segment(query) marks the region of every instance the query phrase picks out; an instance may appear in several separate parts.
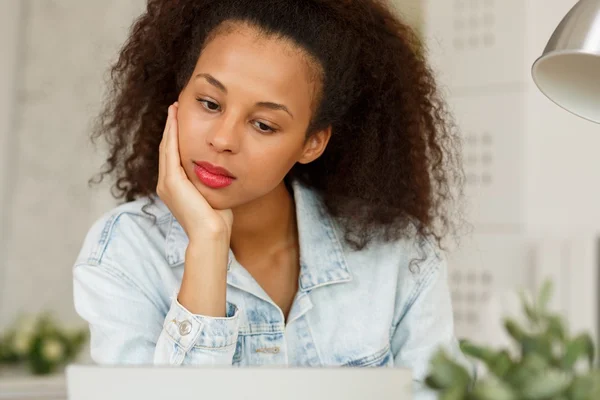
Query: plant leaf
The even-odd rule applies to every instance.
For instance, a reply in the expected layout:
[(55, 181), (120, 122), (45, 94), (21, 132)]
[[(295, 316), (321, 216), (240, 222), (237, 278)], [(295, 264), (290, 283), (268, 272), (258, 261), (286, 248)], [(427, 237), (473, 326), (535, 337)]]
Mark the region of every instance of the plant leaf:
[(498, 353), (492, 365), (489, 367), (491, 372), (500, 378), (504, 378), (514, 365), (514, 363), (508, 351), (504, 350)]
[(520, 291), (519, 293), (524, 312), (528, 318), (529, 322), (533, 324), (537, 324), (539, 320), (539, 316), (534, 308), (530, 303), (524, 291)]
[(551, 280), (547, 279), (544, 283), (539, 293), (536, 306), (538, 313), (542, 315), (546, 313), (547, 307), (553, 291), (553, 286)]
[(508, 352), (505, 350), (498, 352), (485, 347), (476, 345), (465, 340), (460, 342), (460, 348), (464, 354), (482, 361), (487, 366), (488, 370), (497, 376), (502, 377), (509, 371), (513, 364), (513, 362)]
[(514, 400), (518, 399), (516, 395), (509, 385), (506, 383), (493, 377), (489, 377), (477, 381), (471, 394), (477, 400)]
[(464, 400), (465, 398), (467, 388), (465, 387), (457, 386), (453, 386), (442, 392), (440, 396), (439, 395), (439, 400)]
[(571, 369), (581, 357), (586, 356), (591, 369), (595, 356), (595, 350), (593, 342), (591, 338), (588, 334), (581, 334), (569, 341), (566, 347), (565, 355), (563, 358), (561, 365), (563, 369)]
[(452, 387), (462, 387), (466, 390), (471, 381), (471, 377), (463, 366), (455, 362), (448, 357), (445, 352), (440, 351), (432, 358), (430, 372), (426, 380), (426, 384), (430, 387), (436, 389), (444, 389)]
[(533, 353), (537, 354), (544, 359), (549, 363), (553, 360), (553, 355), (551, 338), (541, 334), (533, 336), (527, 336), (521, 341), (523, 356), (526, 356)]
[(446, 387), (442, 385), (434, 378), (433, 378), (431, 374), (426, 377), (425, 382), (426, 386), (431, 389), (439, 391), (445, 388)]
[(534, 376), (523, 385), (521, 389), (521, 395), (524, 400), (541, 400), (558, 397), (570, 386), (573, 379), (571, 375), (563, 371), (555, 369), (549, 369)]
[(520, 343), (527, 335), (523, 329), (517, 322), (510, 318), (506, 318), (504, 322), (504, 326), (506, 330), (513, 339)]
[(514, 388), (521, 388), (535, 376), (540, 374), (549, 367), (548, 361), (542, 357), (535, 353), (527, 354), (519, 363), (516, 363), (506, 375), (505, 380), (511, 384)]
[(558, 315), (551, 315), (547, 317), (547, 333), (552, 337), (562, 342), (566, 339), (566, 330), (562, 318)]
[(464, 340), (460, 342), (460, 347), (463, 353), (469, 356), (473, 357), (482, 361), (488, 365), (492, 363), (495, 359), (497, 355), (497, 352), (481, 346), (476, 345), (468, 341)]
[(587, 374), (575, 377), (575, 378), (568, 392), (568, 396), (569, 400), (588, 400), (600, 398), (600, 371), (595, 371)]

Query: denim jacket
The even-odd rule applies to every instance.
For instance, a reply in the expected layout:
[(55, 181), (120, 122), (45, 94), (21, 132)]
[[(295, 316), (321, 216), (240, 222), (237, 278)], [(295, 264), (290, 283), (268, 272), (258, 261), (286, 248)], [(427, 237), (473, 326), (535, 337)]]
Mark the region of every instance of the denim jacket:
[[(227, 269), (227, 316), (220, 318), (192, 314), (177, 302), (177, 296), (184, 268), (184, 257), (188, 239), (182, 227), (159, 199), (147, 210), (157, 217), (155, 221), (141, 210), (148, 198), (121, 205), (98, 220), (89, 231), (74, 267), (74, 302), (78, 314), (89, 323), (91, 334), (91, 356), (95, 362), (103, 364), (212, 365), (254, 366), (258, 365), (388, 367), (405, 367), (411, 369), (415, 383), (415, 399), (431, 398), (432, 394), (423, 388), (422, 382), (427, 373), (430, 358), (441, 345), (459, 358), (460, 354), (453, 331), (453, 321), (445, 258), (431, 240), (401, 239), (394, 242), (374, 242), (360, 251), (352, 250), (342, 239), (343, 235), (336, 221), (328, 215), (317, 192), (295, 181), (292, 185), (296, 209), (300, 254), (299, 287), (286, 322), (282, 312), (230, 251)], [(424, 259), (415, 269), (408, 266), (413, 259)]]

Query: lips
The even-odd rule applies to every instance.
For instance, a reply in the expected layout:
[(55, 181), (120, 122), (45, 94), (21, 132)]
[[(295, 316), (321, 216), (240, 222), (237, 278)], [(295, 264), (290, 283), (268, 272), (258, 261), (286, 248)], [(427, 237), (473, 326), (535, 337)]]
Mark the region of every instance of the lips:
[(222, 167), (216, 166), (206, 162), (194, 162), (194, 171), (200, 182), (207, 187), (214, 189), (219, 189), (224, 188), (232, 184), (235, 178), (229, 171)]
[(195, 162), (193, 163), (203, 168), (211, 174), (223, 176), (235, 179), (235, 177), (231, 172), (226, 169), (222, 167), (211, 164), (207, 162)]

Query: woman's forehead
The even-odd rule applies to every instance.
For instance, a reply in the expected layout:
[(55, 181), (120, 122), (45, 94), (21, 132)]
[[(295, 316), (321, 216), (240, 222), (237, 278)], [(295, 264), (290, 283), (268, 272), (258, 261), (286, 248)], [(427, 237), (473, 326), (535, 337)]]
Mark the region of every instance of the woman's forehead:
[(238, 66), (242, 68), (251, 63), (257, 66), (264, 66), (264, 72), (278, 74), (283, 77), (296, 76), (303, 73), (309, 77), (309, 81), (314, 80), (315, 69), (319, 69), (318, 64), (305, 50), (290, 39), (272, 34), (266, 34), (254, 26), (239, 23), (232, 27), (230, 22), (227, 28), (217, 28), (217, 32), (205, 46), (200, 57), (202, 62), (218, 64), (223, 67), (242, 62), (246, 63)]
[(253, 87), (267, 93), (280, 97), (299, 96), (312, 98), (319, 82), (314, 64), (303, 50), (288, 40), (272, 36), (267, 36), (250, 27), (241, 27), (240, 29), (230, 30), (214, 36), (204, 48), (197, 63), (195, 73), (209, 73), (222, 82), (226, 87), (231, 86), (233, 91), (239, 86), (249, 89)]

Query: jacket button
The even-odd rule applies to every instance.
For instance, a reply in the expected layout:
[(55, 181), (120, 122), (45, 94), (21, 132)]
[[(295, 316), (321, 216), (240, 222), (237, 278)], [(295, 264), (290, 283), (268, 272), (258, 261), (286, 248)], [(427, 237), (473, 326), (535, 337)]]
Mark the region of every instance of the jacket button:
[(179, 333), (183, 336), (185, 336), (189, 334), (190, 333), (192, 329), (192, 325), (190, 321), (188, 320), (186, 320), (179, 323)]

